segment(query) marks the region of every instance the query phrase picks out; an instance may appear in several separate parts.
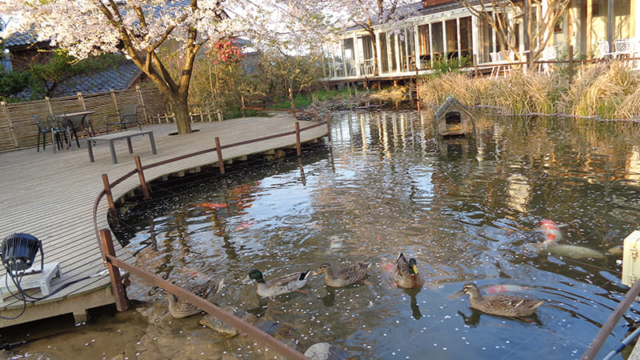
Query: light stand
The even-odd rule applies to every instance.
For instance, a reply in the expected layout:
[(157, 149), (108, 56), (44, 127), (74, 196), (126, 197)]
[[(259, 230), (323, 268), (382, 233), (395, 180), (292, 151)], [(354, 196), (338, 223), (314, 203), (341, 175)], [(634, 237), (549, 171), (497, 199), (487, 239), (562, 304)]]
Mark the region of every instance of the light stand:
[[(14, 233), (3, 240), (1, 256), (3, 264), (7, 271), (11, 276), (39, 273), (43, 271), (44, 267), (44, 254), (42, 246), (42, 242), (32, 235), (24, 233)], [(33, 266), (38, 250), (40, 250), (41, 265), (39, 270), (33, 269), (28, 272), (25, 272)]]

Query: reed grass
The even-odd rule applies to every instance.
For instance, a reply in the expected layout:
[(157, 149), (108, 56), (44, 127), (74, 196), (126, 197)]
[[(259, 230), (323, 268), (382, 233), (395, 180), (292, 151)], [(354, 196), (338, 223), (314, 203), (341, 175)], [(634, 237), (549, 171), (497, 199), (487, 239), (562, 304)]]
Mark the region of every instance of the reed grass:
[(451, 95), (468, 106), (479, 105), (499, 107), (510, 113), (519, 115), (532, 114), (562, 114), (592, 117), (599, 117), (603, 119), (640, 119), (640, 73), (632, 71), (622, 63), (613, 62), (605, 65), (600, 64), (580, 69), (570, 85), (568, 76), (562, 72), (547, 74), (532, 72), (513, 71), (511, 75), (493, 80), (485, 77), (473, 78), (461, 73), (452, 73), (422, 78), (419, 83), (421, 100), (425, 106), (437, 106), (445, 101), (447, 95)]

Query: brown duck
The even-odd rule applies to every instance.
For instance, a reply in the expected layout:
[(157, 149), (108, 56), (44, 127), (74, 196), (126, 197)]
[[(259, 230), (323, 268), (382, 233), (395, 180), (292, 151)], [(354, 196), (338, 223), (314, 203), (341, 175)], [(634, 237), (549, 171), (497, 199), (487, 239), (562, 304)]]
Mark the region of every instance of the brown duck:
[(328, 286), (333, 287), (344, 287), (355, 283), (363, 279), (366, 275), (368, 270), (372, 264), (368, 263), (358, 262), (346, 268), (334, 272), (331, 265), (327, 263), (322, 264), (314, 275), (325, 273), (324, 283)]
[[(181, 299), (170, 293), (166, 293), (166, 296), (169, 302), (168, 306), (170, 314), (175, 318), (182, 318), (191, 316), (202, 312), (202, 310), (185, 300)], [(216, 283), (211, 280), (209, 280), (203, 284), (194, 286), (188, 290), (198, 296), (212, 303), (216, 300), (219, 293), (224, 285), (224, 278), (220, 282)]]
[(495, 315), (510, 317), (526, 317), (532, 315), (536, 310), (544, 301), (515, 296), (501, 294), (488, 296), (482, 296), (476, 284), (472, 283), (466, 283), (457, 295), (466, 294), (470, 294), (470, 302), (472, 307), (485, 313)]

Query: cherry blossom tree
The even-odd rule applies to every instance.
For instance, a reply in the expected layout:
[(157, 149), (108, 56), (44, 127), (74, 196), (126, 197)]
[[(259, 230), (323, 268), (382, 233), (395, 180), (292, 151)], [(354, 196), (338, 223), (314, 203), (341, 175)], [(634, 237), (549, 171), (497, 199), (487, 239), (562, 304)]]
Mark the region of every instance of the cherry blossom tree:
[[(34, 29), (40, 39), (51, 39), (52, 45), (68, 50), (69, 54), (80, 59), (104, 53), (122, 53), (132, 60), (155, 84), (170, 104), (176, 116), (176, 123), (179, 134), (191, 133), (188, 103), (188, 95), (195, 57), (204, 44), (242, 35), (252, 37), (257, 41), (275, 42), (300, 41), (322, 35), (322, 29), (329, 25), (330, 19), (321, 16), (318, 2), (307, 0), (262, 0), (258, 3), (250, 0), (0, 0), (0, 14), (10, 14), (21, 21), (12, 21), (5, 33)], [(160, 48), (169, 41), (179, 42), (180, 69), (176, 76), (172, 76), (159, 54)]]

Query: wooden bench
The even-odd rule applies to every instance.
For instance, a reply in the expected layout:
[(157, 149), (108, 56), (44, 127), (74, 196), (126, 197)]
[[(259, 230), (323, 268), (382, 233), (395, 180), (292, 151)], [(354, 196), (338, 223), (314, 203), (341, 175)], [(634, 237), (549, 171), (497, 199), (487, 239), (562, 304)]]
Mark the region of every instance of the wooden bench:
[(155, 143), (152, 131), (148, 130), (146, 131), (127, 131), (114, 133), (92, 137), (87, 137), (87, 142), (90, 161), (94, 163), (94, 159), (92, 147), (94, 142), (96, 143), (100, 141), (107, 141), (109, 142), (112, 159), (113, 163), (117, 165), (117, 159), (114, 144), (115, 140), (126, 139), (128, 145), (129, 153), (133, 153), (133, 150), (131, 141), (131, 137), (145, 135), (149, 135), (149, 138), (153, 155), (157, 154)]

